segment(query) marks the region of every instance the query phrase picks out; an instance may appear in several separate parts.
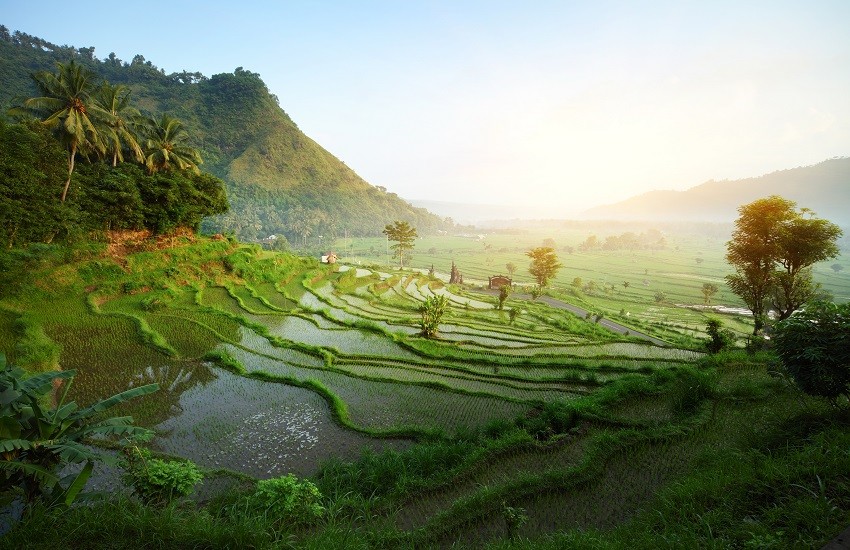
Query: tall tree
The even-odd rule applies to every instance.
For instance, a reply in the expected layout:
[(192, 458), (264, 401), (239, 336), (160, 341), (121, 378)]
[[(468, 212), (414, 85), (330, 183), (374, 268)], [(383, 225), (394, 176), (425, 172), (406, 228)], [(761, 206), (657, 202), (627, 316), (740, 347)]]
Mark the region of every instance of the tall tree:
[(718, 287), (712, 283), (704, 283), (701, 290), (704, 296), (704, 304), (709, 306), (712, 296), (718, 292)]
[(124, 160), (123, 152), (126, 148), (137, 162), (142, 162), (144, 158), (143, 152), (133, 129), (134, 121), (138, 121), (139, 113), (135, 108), (131, 107), (129, 101), (130, 89), (123, 85), (112, 85), (104, 82), (93, 97), (98, 106), (110, 115), (102, 130), (103, 139), (107, 154), (111, 155), (113, 167)]
[(415, 239), (418, 237), (416, 229), (410, 226), (408, 222), (395, 220), (393, 224), (386, 225), (383, 231), (387, 238), (396, 242), (391, 247), (394, 251), (394, 257), (399, 258), (400, 264), (400, 268), (404, 269), (404, 262), (405, 254), (414, 248)]
[(554, 277), (556, 273), (562, 266), (558, 261), (558, 259), (553, 248), (543, 246), (532, 249), (525, 254), (532, 259), (529, 267), (529, 271), (535, 278), (538, 284), (541, 288), (547, 286), (549, 280)]
[(779, 270), (775, 277), (776, 282), (773, 295), (772, 304), (779, 314), (779, 320), (787, 319), (795, 311), (815, 296), (819, 288), (812, 280), (811, 266), (817, 262), (835, 258), (840, 253), (836, 241), (842, 234), (842, 230), (836, 225), (826, 220), (815, 218), (813, 212), (804, 208), (798, 214), (778, 228), (778, 244), (780, 248), (780, 254), (777, 259)]
[(780, 320), (787, 318), (804, 303), (814, 297), (818, 287), (812, 283), (809, 267), (816, 262), (835, 257), (839, 253), (835, 242), (841, 234), (840, 228), (827, 221), (814, 218), (811, 212), (805, 209), (797, 212), (796, 203), (778, 196), (771, 196), (740, 207), (732, 238), (727, 244), (727, 259), (736, 272), (726, 277), (727, 283), (733, 292), (742, 298), (754, 315), (754, 335), (764, 327), (767, 306), (772, 305), (779, 313)]
[(146, 167), (150, 173), (175, 169), (182, 170), (190, 170), (196, 174), (200, 172), (198, 165), (202, 162), (199, 152), (189, 144), (190, 136), (180, 121), (164, 113), (158, 120), (151, 118), (146, 121), (144, 133), (146, 134), (144, 151)]
[(40, 95), (23, 101), (23, 109), (13, 110), (32, 113), (42, 120), (42, 124), (53, 131), (68, 151), (68, 175), (61, 196), (61, 202), (65, 202), (74, 170), (77, 153), (103, 152), (105, 147), (98, 129), (99, 123), (109, 119), (109, 114), (95, 104), (91, 96), (95, 89), (95, 74), (72, 61), (67, 64), (57, 63), (57, 73), (44, 71), (33, 74), (32, 77)]

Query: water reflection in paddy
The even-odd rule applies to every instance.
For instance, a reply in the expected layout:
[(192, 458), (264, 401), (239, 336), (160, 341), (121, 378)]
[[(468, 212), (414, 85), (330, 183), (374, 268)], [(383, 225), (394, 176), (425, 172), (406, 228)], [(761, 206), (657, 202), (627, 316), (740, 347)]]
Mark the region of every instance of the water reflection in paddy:
[(177, 414), (156, 426), (157, 435), (152, 444), (155, 449), (191, 459), (201, 466), (211, 468), (227, 468), (262, 478), (273, 477), (291, 472), (301, 476), (311, 475), (317, 471), (320, 463), (332, 457), (338, 457), (344, 460), (357, 458), (364, 447), (379, 451), (389, 447), (397, 449), (410, 445), (408, 441), (373, 439), (341, 427), (333, 421), (329, 407), (321, 396), (302, 388), (244, 378), (216, 369), (217, 379), (203, 386), (191, 388), (180, 396)]

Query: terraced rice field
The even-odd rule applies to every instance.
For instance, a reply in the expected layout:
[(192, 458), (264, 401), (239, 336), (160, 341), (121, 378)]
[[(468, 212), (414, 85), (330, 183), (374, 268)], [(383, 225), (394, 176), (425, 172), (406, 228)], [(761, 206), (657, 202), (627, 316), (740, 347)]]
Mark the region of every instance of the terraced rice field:
[[(725, 450), (739, 438), (787, 420), (764, 406), (758, 393), (776, 383), (763, 369), (735, 364), (734, 377), (723, 377), (720, 367), (691, 368), (702, 356), (688, 326), (690, 316), (667, 306), (646, 305), (639, 312), (680, 330), (651, 333), (669, 342), (662, 346), (638, 335), (646, 323), (627, 335), (557, 305), (593, 307), (562, 292), (537, 301), (515, 293), (500, 311), (495, 297), (470, 286), (449, 285), (428, 273), (331, 266), (256, 251), (243, 257), (253, 268), (244, 270), (236, 260), (209, 274), (177, 285), (154, 282), (127, 284), (122, 278), (104, 289), (80, 284), (78, 293), (63, 293), (27, 314), (57, 348), (62, 368), (79, 369), (69, 396), (83, 404), (135, 386), (157, 381), (161, 390), (119, 408), (156, 432), (151, 449), (195, 461), (216, 480), (238, 479), (234, 472), (265, 479), (291, 472), (323, 483), (322, 494), (350, 505), (360, 497), (369, 511), (352, 510), (364, 527), (388, 528), (400, 547), (446, 547), (558, 531), (569, 527), (606, 529), (626, 522), (661, 488), (693, 469), (704, 450)], [(20, 355), (21, 308), (5, 302), (0, 310), (0, 335), (7, 335), (4, 353)], [(449, 303), (434, 339), (420, 336), (420, 307), (424, 299), (444, 295)], [(693, 390), (692, 379), (712, 375), (712, 397), (699, 397), (694, 408), (683, 415), (680, 396)], [(782, 414), (795, 415), (801, 406), (794, 395), (780, 392)], [(328, 474), (335, 468), (353, 468), (351, 477), (368, 481), (352, 490), (343, 474)], [(506, 523), (510, 506), (526, 515), (525, 522), (512, 528)], [(385, 483), (384, 463), (400, 478)], [(372, 479), (390, 489), (372, 493)], [(230, 259), (249, 247), (235, 246)], [(377, 468), (356, 470), (371, 460)], [(353, 462), (336, 467), (333, 458)]]
[[(524, 312), (513, 322), (486, 299), (419, 273), (385, 273), (341, 266), (251, 283), (243, 282), (200, 285), (161, 295), (151, 291), (98, 298), (88, 307), (73, 304), (95, 335), (111, 330), (132, 349), (133, 360), (119, 371), (95, 361), (81, 369), (76, 395), (86, 396), (157, 380), (164, 388), (149, 400), (126, 408), (157, 431), (154, 447), (163, 452), (184, 456), (210, 468), (225, 468), (266, 478), (290, 471), (305, 475), (315, 472), (321, 462), (330, 457), (353, 458), (361, 448), (381, 449), (406, 444), (396, 436), (481, 428), (493, 421), (511, 419), (549, 401), (577, 399), (631, 373), (646, 374), (694, 361), (698, 352), (648, 344), (609, 331), (572, 314), (528, 301), (513, 304)], [(418, 308), (425, 298), (444, 295), (450, 303), (436, 340), (419, 337)], [(83, 354), (80, 330), (65, 334), (57, 324), (51, 335), (63, 348)], [(107, 345), (102, 338), (94, 338), (94, 346)]]

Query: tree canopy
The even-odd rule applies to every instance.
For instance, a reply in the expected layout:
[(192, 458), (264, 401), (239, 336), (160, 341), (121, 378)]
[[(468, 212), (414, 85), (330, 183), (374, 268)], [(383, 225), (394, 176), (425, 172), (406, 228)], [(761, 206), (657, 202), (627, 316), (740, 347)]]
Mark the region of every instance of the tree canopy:
[(415, 240), (418, 236), (416, 229), (410, 226), (409, 222), (396, 220), (393, 224), (387, 224), (383, 232), (389, 240), (396, 241), (391, 247), (394, 251), (394, 257), (398, 258), (400, 263), (400, 268), (404, 268), (404, 262), (405, 254), (414, 248)]
[(814, 213), (805, 208), (798, 210), (796, 203), (778, 196), (771, 196), (740, 207), (732, 238), (727, 244), (727, 260), (736, 271), (725, 278), (732, 291), (743, 299), (755, 317), (754, 335), (764, 328), (766, 309), (771, 306), (777, 311), (780, 320), (786, 319), (805, 303), (817, 295), (818, 286), (812, 282), (811, 267), (814, 263), (836, 257), (838, 253), (836, 242), (843, 232), (833, 223), (814, 217)]
[[(138, 112), (129, 103), (129, 89), (103, 82), (97, 87), (94, 73), (72, 61), (66, 64), (58, 63), (56, 73), (44, 71), (32, 75), (41, 95), (27, 99), (11, 112), (22, 120), (17, 124), (0, 123), (0, 235), (6, 249), (32, 242), (68, 239), (95, 229), (147, 229), (159, 233), (181, 226), (197, 229), (203, 217), (224, 213), (228, 207), (223, 181), (196, 169), (201, 160), (197, 151), (188, 145), (189, 135), (180, 122), (166, 115), (143, 126)], [(140, 135), (145, 137), (145, 156), (139, 143)], [(140, 167), (143, 160), (148, 169), (147, 173)]]
[(553, 278), (557, 272), (563, 265), (559, 263), (553, 247), (540, 246), (529, 251), (525, 254), (532, 259), (529, 268), (530, 274), (535, 277), (537, 284), (541, 287), (547, 286), (549, 280)]
[(0, 120), (0, 247), (12, 248), (24, 243), (48, 240), (60, 230), (69, 206), (58, 201), (66, 174), (63, 165), (66, 155), (60, 144), (40, 125), (9, 125)]

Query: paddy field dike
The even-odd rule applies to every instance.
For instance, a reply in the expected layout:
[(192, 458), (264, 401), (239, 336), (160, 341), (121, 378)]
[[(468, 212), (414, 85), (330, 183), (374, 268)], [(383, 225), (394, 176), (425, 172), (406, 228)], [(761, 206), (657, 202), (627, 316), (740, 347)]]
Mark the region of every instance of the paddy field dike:
[[(696, 545), (777, 547), (825, 543), (847, 522), (850, 446), (831, 452), (850, 440), (845, 419), (824, 403), (803, 396), (772, 364), (768, 353), (739, 350), (706, 356), (696, 321), (677, 324), (675, 318), (660, 329), (622, 316), (616, 319), (634, 331), (612, 331), (599, 321), (617, 314), (584, 317), (518, 292), (499, 310), (497, 298), (471, 285), (452, 285), (426, 272), (373, 265), (320, 264), (315, 260), (224, 240), (182, 237), (165, 246), (116, 251), (37, 248), (19, 260), (29, 279), (5, 294), (0, 304), (0, 352), (26, 370), (77, 369), (69, 396), (82, 405), (135, 386), (158, 381), (160, 391), (126, 404), (120, 411), (157, 434), (147, 445), (156, 455), (192, 460), (206, 472), (192, 504), (180, 509), (199, 525), (198, 513), (227, 518), (226, 499), (257, 481), (292, 473), (317, 483), (328, 512), (318, 525), (282, 527), (269, 535), (261, 526), (245, 527), (257, 547), (333, 545), (343, 540), (354, 547), (434, 546), (602, 547)], [(436, 339), (421, 337), (419, 305), (435, 294), (449, 299)], [(93, 486), (128, 499), (111, 468), (100, 467)], [(172, 528), (170, 537), (218, 536), (217, 545), (242, 532), (230, 525), (230, 534), (200, 527), (191, 535)], [(549, 298), (569, 300), (569, 295), (555, 291)], [(789, 512), (800, 525), (786, 526)], [(746, 319), (728, 323), (740, 330)]]

